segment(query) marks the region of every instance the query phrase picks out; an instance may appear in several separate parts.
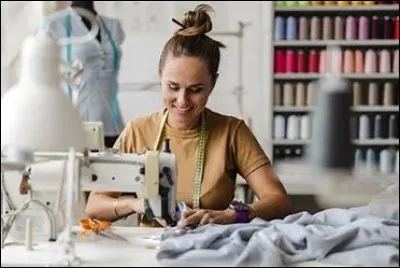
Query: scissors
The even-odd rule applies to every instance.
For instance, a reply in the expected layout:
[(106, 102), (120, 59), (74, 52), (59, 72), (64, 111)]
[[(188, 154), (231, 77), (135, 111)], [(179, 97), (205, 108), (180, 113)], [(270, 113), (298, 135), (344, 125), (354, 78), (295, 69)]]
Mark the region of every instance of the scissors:
[(118, 241), (127, 242), (125, 243), (130, 243), (130, 241), (123, 237), (114, 233), (110, 230), (111, 222), (107, 221), (96, 220), (96, 219), (85, 218), (85, 219), (80, 220), (80, 225), (84, 230), (85, 231), (91, 231), (95, 233), (97, 235), (108, 238)]

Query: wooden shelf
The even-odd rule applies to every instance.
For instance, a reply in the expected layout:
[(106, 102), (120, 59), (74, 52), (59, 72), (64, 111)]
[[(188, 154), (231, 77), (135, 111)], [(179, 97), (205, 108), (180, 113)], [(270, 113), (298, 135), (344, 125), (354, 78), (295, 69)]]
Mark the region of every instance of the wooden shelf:
[[(399, 106), (395, 105), (391, 106), (375, 106), (363, 105), (361, 106), (354, 106), (350, 109), (355, 112), (399, 112)], [(288, 113), (297, 112), (312, 112), (313, 108), (314, 107), (302, 106), (274, 106), (274, 112)]]
[(377, 40), (372, 40), (294, 40), (290, 40), (274, 41), (274, 47), (300, 47), (302, 48), (307, 47), (318, 47), (335, 46), (358, 47), (366, 47), (364, 48), (378, 47), (399, 46), (399, 40)]

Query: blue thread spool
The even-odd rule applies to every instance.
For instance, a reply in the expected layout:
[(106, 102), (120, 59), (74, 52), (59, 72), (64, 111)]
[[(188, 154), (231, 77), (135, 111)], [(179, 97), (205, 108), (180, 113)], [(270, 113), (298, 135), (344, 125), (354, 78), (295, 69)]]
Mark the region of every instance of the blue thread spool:
[(285, 27), (286, 27), (285, 23), (285, 19), (283, 17), (279, 16), (278, 15), (275, 19), (274, 30), (274, 39), (277, 40), (285, 40), (286, 36)]
[(297, 40), (297, 19), (292, 16), (290, 16), (287, 18), (286, 25), (286, 40)]
[(355, 150), (354, 159), (354, 167), (356, 170), (361, 168), (363, 164), (363, 151), (361, 149), (357, 149)]
[(398, 117), (394, 114), (392, 114), (389, 119), (389, 138), (394, 138), (394, 139), (399, 137), (398, 122)]
[(369, 148), (366, 153), (366, 164), (369, 171), (375, 171), (377, 166), (377, 157), (375, 151), (371, 148)]
[(381, 115), (376, 115), (374, 121), (374, 138), (383, 138), (382, 129), (382, 119)]
[(380, 157), (379, 162), (380, 160), (379, 166), (380, 172), (385, 174), (392, 173), (393, 171), (393, 160), (394, 155), (391, 149), (383, 149), (380, 153)]
[(370, 137), (370, 128), (369, 119), (367, 115), (364, 114), (360, 116), (359, 121), (359, 139), (369, 139)]

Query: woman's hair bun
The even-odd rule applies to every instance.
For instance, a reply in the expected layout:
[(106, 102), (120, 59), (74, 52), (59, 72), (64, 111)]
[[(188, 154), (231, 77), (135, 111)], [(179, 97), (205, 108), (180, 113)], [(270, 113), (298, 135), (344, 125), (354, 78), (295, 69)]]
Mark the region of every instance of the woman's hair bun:
[(193, 36), (205, 34), (212, 30), (212, 22), (208, 12), (214, 12), (213, 8), (209, 5), (205, 4), (199, 4), (193, 11), (189, 11), (183, 15), (184, 17), (181, 23), (182, 25), (182, 29), (177, 30), (176, 34), (186, 36)]

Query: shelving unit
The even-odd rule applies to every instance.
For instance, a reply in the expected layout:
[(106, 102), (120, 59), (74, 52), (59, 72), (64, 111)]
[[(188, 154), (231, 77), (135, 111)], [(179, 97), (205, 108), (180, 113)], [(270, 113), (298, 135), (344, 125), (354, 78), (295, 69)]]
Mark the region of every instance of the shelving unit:
[(353, 47), (369, 47), (367, 48), (376, 47), (385, 47), (398, 46), (399, 44), (398, 40), (292, 40), (294, 41), (288, 40), (289, 41), (274, 41), (274, 47), (325, 47), (330, 46)]
[(281, 14), (282, 13), (288, 14), (299, 13), (305, 13), (312, 14), (316, 12), (323, 13), (328, 13), (337, 12), (346, 13), (348, 12), (361, 14), (372, 13), (378, 14), (383, 12), (396, 13), (398, 14), (399, 9), (399, 5), (386, 4), (388, 5), (362, 5), (354, 6), (356, 5), (342, 6), (337, 5), (327, 6), (322, 5), (318, 6), (289, 6), (277, 7), (273, 6), (275, 13)]
[[(275, 83), (280, 84), (282, 88), (285, 83), (295, 84), (300, 83), (306, 84), (322, 78), (326, 74), (318, 72), (275, 72), (271, 73), (275, 66), (274, 59), (275, 51), (280, 50), (304, 51), (317, 50), (323, 50), (330, 46), (339, 46), (343, 51), (347, 49), (364, 51), (371, 49), (375, 51), (390, 50), (392, 59), (392, 52), (399, 49), (399, 39), (336, 40), (332, 39), (323, 40), (322, 36), (319, 40), (275, 40), (275, 17), (279, 16), (284, 18), (293, 17), (297, 19), (301, 17), (311, 18), (315, 16), (321, 19), (326, 16), (333, 18), (337, 16), (343, 17), (352, 16), (356, 17), (365, 16), (369, 18), (376, 16), (380, 17), (389, 16), (393, 18), (399, 16), (399, 4), (394, 4), (355, 6), (300, 6), (276, 7), (273, 2), (262, 3), (262, 10), (263, 18), (271, 18), (266, 22), (262, 22), (263, 26), (261, 32), (263, 36), (263, 43), (262, 56), (264, 60), (263, 67), (263, 99), (266, 107), (265, 116), (265, 135), (264, 148), (274, 163), (285, 164), (285, 159), (281, 159), (274, 156), (276, 148), (283, 150), (287, 148), (304, 150), (309, 143), (309, 139), (274, 139), (274, 116), (279, 115), (286, 117), (292, 115), (301, 116), (311, 114), (313, 110), (313, 106), (308, 104), (302, 105), (275, 105)], [(394, 98), (395, 102), (387, 106), (382, 103), (371, 105), (364, 103), (352, 107), (353, 115), (358, 116), (362, 114), (389, 116), (393, 114), (399, 116), (399, 72), (381, 72), (377, 70), (375, 73), (342, 73), (338, 75), (352, 83), (357, 82), (363, 85), (361, 89), (364, 95), (368, 90), (367, 83), (376, 83), (379, 87), (379, 94), (382, 94), (384, 83), (392, 83), (395, 94)], [(398, 137), (392, 137), (361, 139), (357, 138), (352, 141), (356, 149), (365, 150), (369, 149), (380, 150), (390, 148), (397, 151), (399, 147), (399, 141)], [(285, 175), (279, 174), (281, 179), (285, 182)], [(296, 179), (301, 179), (298, 173)]]
[[(372, 74), (356, 74), (352, 73), (354, 74), (341, 74), (340, 76), (345, 79), (352, 80), (368, 80), (366, 81), (375, 80), (398, 80), (399, 78), (399, 73), (386, 73), (378, 74), (380, 73)], [(292, 73), (288, 74), (275, 74), (274, 76), (274, 80), (286, 80), (284, 81), (293, 80), (316, 80), (323, 77), (324, 75), (325, 74), (313, 73)]]

